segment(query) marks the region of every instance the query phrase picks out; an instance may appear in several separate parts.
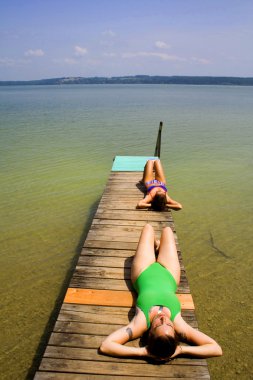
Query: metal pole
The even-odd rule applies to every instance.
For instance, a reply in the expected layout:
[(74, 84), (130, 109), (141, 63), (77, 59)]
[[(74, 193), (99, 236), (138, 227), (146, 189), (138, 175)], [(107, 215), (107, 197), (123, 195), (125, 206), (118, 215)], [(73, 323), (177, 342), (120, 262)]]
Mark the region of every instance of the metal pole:
[(163, 123), (161, 120), (159, 127), (157, 139), (155, 151), (155, 154), (154, 155), (160, 158), (161, 152), (161, 136), (163, 124)]

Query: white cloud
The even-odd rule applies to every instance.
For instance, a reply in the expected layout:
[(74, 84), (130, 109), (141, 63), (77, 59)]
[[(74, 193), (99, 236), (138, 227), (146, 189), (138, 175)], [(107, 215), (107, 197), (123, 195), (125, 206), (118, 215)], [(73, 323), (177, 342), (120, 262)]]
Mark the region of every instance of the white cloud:
[(0, 58), (0, 66), (3, 66), (10, 67), (15, 65), (15, 61), (13, 59), (7, 58)]
[(107, 30), (103, 32), (102, 31), (102, 35), (106, 36), (113, 37), (116, 35), (112, 30)]
[(148, 57), (146, 58), (153, 57), (164, 61), (179, 62), (186, 62), (199, 64), (203, 65), (207, 65), (211, 63), (208, 59), (195, 57), (188, 58), (180, 57), (176, 55), (159, 52), (149, 52), (141, 51), (143, 52), (127, 53), (122, 54), (122, 58), (129, 59), (139, 57)]
[(78, 46), (77, 44), (74, 48), (75, 52), (75, 56), (80, 57), (81, 57), (87, 54), (88, 50), (86, 48)]
[(175, 55), (170, 55), (165, 53), (149, 52), (137, 52), (135, 53), (125, 53), (121, 56), (124, 58), (144, 57), (154, 57), (158, 58), (162, 60), (171, 61), (186, 61), (186, 59), (184, 58), (179, 57)]
[(29, 56), (40, 57), (45, 55), (44, 51), (42, 49), (38, 49), (32, 50), (34, 49), (29, 49), (29, 50), (25, 52), (25, 56)]
[(5, 67), (19, 67), (24, 66), (31, 63), (32, 61), (29, 59), (14, 59), (6, 57), (2, 58), (0, 58), (0, 66)]
[(162, 41), (156, 41), (155, 44), (156, 47), (160, 49), (169, 49), (171, 46), (166, 43)]
[(204, 64), (204, 65), (212, 63), (207, 59), (203, 58), (192, 57), (191, 59), (192, 61), (200, 64)]

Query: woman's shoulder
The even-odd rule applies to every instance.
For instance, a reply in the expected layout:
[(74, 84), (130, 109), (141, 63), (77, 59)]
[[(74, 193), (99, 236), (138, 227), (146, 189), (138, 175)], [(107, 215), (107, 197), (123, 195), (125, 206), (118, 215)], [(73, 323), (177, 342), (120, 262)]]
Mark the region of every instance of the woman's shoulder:
[(136, 306), (135, 313), (135, 314), (131, 322), (135, 328), (142, 330), (143, 332), (147, 330), (147, 327), (146, 318), (143, 312), (140, 308)]
[(175, 330), (178, 331), (176, 330), (181, 330), (182, 328), (183, 327), (184, 327), (186, 323), (182, 317), (181, 312), (179, 312), (175, 317), (173, 322)]
[(178, 335), (182, 341), (186, 340), (186, 336), (187, 337), (189, 333), (189, 329), (192, 330), (191, 326), (183, 319), (181, 313), (178, 313), (175, 318), (173, 323), (174, 325), (175, 330)]
[(141, 337), (147, 330), (147, 326), (144, 314), (143, 313), (139, 308), (136, 308), (136, 312), (133, 318), (128, 325), (127, 328), (130, 332), (131, 336), (131, 339), (135, 339)]

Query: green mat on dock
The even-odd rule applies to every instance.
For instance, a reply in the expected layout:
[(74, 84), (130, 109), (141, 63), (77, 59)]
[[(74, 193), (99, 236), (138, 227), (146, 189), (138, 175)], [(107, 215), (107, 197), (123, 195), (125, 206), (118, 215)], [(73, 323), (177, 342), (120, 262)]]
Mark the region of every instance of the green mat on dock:
[(111, 170), (114, 171), (143, 171), (145, 165), (148, 159), (156, 159), (159, 157), (147, 156), (116, 156), (114, 159), (113, 165)]

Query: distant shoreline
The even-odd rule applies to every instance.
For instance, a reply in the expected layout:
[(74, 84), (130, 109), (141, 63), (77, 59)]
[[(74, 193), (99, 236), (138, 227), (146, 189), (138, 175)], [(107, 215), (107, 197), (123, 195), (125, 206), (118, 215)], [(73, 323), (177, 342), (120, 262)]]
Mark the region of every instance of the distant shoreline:
[(248, 86), (253, 86), (253, 77), (226, 77), (222, 76), (218, 77), (214, 76), (159, 76), (139, 75), (134, 76), (105, 77), (71, 77), (53, 78), (37, 80), (21, 81), (0, 81), (0, 86), (27, 85), (55, 85), (78, 84), (170, 84), (193, 85), (225, 85)]

